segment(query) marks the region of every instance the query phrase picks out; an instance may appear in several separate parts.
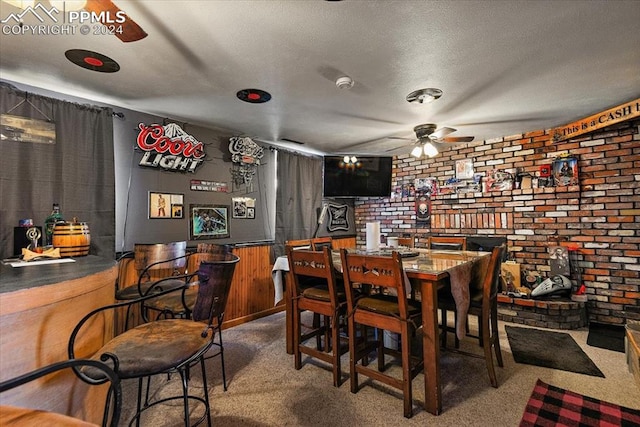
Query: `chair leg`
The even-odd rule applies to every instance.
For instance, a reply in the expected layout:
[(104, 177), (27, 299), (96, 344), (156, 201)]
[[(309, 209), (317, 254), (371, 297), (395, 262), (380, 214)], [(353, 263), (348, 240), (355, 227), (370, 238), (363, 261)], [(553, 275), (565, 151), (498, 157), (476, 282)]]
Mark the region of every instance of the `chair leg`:
[(489, 319), (482, 318), (482, 323), (479, 328), (482, 336), (484, 337), (483, 342), (483, 346), (485, 361), (491, 385), (496, 389), (498, 385), (493, 361), (492, 348), (491, 350), (492, 345), (490, 337), (489, 324)]
[[(357, 338), (356, 333), (355, 322), (350, 316), (348, 319), (349, 347), (349, 353), (350, 375), (350, 385), (351, 393), (356, 393), (358, 390), (358, 376), (356, 366), (358, 359), (359, 355), (356, 354), (357, 344)], [(366, 332), (363, 338), (365, 349), (366, 347)]]
[(220, 323), (217, 328), (217, 334), (218, 332), (220, 350), (219, 350), (221, 361), (221, 365), (223, 384), (223, 391), (227, 391), (226, 373), (225, 369), (224, 358), (224, 349), (222, 339), (222, 334), (221, 323)]
[[(201, 370), (203, 381), (204, 394), (205, 410), (205, 414), (207, 421), (208, 427), (212, 427), (211, 414), (209, 400), (209, 395), (208, 391), (206, 371), (205, 364), (205, 359), (203, 355), (200, 359), (201, 366)], [(224, 377), (224, 364), (223, 366), (223, 379)], [(226, 382), (225, 384), (225, 392), (226, 390)]]
[(492, 342), (496, 357), (499, 368), (504, 366), (503, 361), (499, 338), (498, 322), (497, 315), (497, 300), (493, 306), (491, 311), (491, 326)]
[(182, 386), (183, 390), (183, 399), (184, 421), (184, 425), (187, 427), (190, 425), (189, 402), (188, 393), (188, 381), (186, 373), (183, 369), (180, 369), (179, 372), (181, 379)]
[(294, 362), (294, 366), (296, 370), (301, 369), (301, 353), (299, 348), (301, 339), (301, 314), (296, 304), (294, 302), (293, 313), (293, 344)]
[(334, 387), (339, 387), (342, 381), (341, 364), (340, 360), (341, 358), (339, 328), (339, 323), (338, 316), (335, 316), (331, 319), (327, 316), (326, 320), (330, 319), (331, 325), (330, 331), (331, 331), (332, 362), (333, 368), (333, 381)]
[(381, 372), (385, 370), (384, 344), (384, 330), (376, 329), (376, 333), (378, 342), (377, 350), (378, 366), (378, 370)]
[(412, 386), (411, 363), (410, 345), (411, 345), (408, 327), (404, 324), (401, 336), (401, 350), (403, 378), (403, 393), (404, 417), (408, 418), (412, 418)]

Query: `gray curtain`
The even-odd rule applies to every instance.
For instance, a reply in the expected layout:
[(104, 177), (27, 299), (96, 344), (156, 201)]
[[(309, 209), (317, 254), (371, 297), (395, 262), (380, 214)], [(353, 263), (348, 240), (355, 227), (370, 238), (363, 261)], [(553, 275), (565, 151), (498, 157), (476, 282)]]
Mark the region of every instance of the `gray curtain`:
[(0, 86), (0, 113), (46, 121), (55, 122), (56, 140), (54, 144), (18, 142), (10, 138), (2, 138), (0, 145), (0, 251), (2, 258), (14, 255), (13, 244), (14, 227), (18, 226), (20, 219), (32, 218), (35, 225), (43, 226), (45, 218), (51, 213), (52, 203), (59, 203), (65, 221), (76, 219), (88, 223), (91, 237), (91, 254), (113, 258), (115, 254), (115, 198), (113, 121), (111, 109), (73, 103), (20, 91), (3, 82)]
[(322, 158), (317, 156), (307, 156), (278, 149), (277, 158), (276, 225), (274, 256), (284, 255), (284, 244), (287, 240), (311, 238), (316, 230), (318, 210), (322, 205)]

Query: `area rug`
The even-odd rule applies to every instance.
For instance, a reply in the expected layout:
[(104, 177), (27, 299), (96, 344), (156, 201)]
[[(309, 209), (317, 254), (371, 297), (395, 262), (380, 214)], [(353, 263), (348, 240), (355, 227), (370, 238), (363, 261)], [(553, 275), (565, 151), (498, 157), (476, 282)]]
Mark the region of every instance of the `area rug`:
[(586, 354), (569, 334), (539, 329), (518, 327), (505, 325), (505, 328), (514, 359), (517, 363), (521, 363), (551, 368), (605, 378), (600, 370)]
[(632, 409), (578, 394), (552, 385), (547, 384), (538, 379), (524, 412), (521, 422), (519, 427), (544, 426), (636, 426), (640, 425), (640, 410)]
[(625, 330), (624, 326), (618, 325), (604, 324), (591, 322), (589, 325), (589, 331), (587, 339), (587, 344), (591, 346), (610, 350), (623, 353), (625, 352), (624, 338), (625, 336)]

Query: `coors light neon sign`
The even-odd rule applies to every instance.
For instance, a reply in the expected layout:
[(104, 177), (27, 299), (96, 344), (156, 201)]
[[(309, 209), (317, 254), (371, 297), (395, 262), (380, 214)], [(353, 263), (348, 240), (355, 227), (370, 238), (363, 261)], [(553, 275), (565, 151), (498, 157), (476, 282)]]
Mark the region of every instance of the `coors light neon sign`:
[(204, 162), (205, 153), (203, 143), (198, 141), (192, 136), (184, 131), (179, 125), (172, 123), (163, 126), (155, 124), (147, 125), (141, 122), (138, 126), (140, 130), (137, 140), (137, 147), (142, 150), (144, 154), (139, 164), (140, 166), (144, 166), (164, 169), (168, 171), (189, 172), (195, 172), (196, 168)]

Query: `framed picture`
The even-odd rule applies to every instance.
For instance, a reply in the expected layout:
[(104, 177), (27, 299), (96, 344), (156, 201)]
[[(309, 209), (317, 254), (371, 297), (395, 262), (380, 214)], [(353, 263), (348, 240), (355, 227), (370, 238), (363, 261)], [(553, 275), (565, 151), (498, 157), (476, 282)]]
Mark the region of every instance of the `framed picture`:
[(174, 218), (183, 218), (182, 210), (183, 202), (183, 194), (149, 192), (148, 219), (154, 219), (163, 218), (167, 219)]
[(189, 206), (190, 226), (190, 240), (206, 239), (225, 238), (230, 237), (228, 216), (229, 212), (229, 206), (221, 205), (212, 205), (192, 204)]
[(251, 207), (248, 207), (247, 210), (247, 219), (255, 219), (255, 208)]
[(461, 179), (471, 179), (474, 177), (473, 160), (471, 159), (465, 159), (461, 160), (456, 160), (456, 178), (460, 180)]
[(247, 218), (247, 206), (246, 199), (241, 197), (242, 198), (232, 198), (233, 211), (233, 218)]
[(171, 217), (174, 218), (183, 218), (183, 205), (181, 204), (172, 204), (171, 207)]
[(567, 186), (578, 185), (578, 159), (574, 157), (563, 158), (555, 159), (552, 163), (552, 170), (554, 185), (557, 186)]

